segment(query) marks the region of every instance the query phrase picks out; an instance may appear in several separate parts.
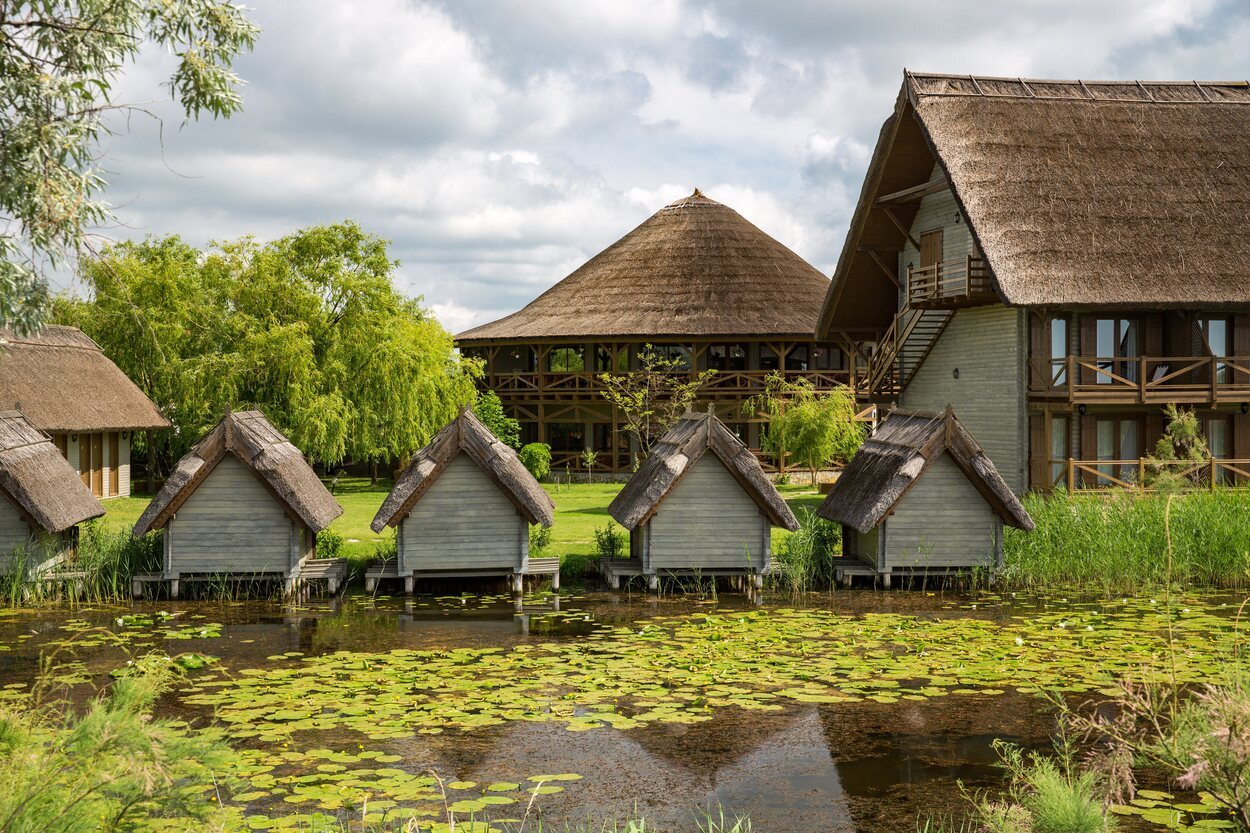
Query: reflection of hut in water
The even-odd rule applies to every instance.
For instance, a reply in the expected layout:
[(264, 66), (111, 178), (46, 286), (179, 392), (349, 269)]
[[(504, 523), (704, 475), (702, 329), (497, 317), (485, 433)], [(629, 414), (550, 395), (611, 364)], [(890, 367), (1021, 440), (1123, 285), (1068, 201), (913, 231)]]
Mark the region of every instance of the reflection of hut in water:
[(181, 461), (135, 525), (134, 534), (139, 537), (153, 530), (164, 529), (164, 560), (162, 578), (170, 582), (171, 595), (177, 597), (179, 578), (210, 576), (274, 576), (283, 578), (289, 591), (315, 553), (316, 536), (343, 512), (298, 449), (258, 411), (228, 413)]
[(821, 517), (843, 524), (843, 553), (857, 563), (837, 568), (844, 581), (855, 575), (880, 576), (888, 587), (892, 574), (939, 574), (971, 568), (1001, 566), (1003, 550), (1003, 523), (1025, 530), (1033, 529), (1033, 520), (976, 441), (949, 408), (943, 413), (895, 410), (860, 448), (817, 511)]
[(0, 562), (0, 575), (9, 572), (20, 557), (26, 560), (25, 566), (40, 569), (73, 554), (77, 541), (77, 525), (89, 519), (103, 515), (105, 511), (47, 435), (37, 429), (18, 411), (0, 412)]
[(622, 577), (645, 575), (651, 588), (657, 588), (660, 575), (751, 576), (758, 588), (770, 565), (771, 526), (798, 529), (797, 520), (750, 450), (718, 419), (709, 413), (688, 413), (665, 434), (609, 506), (609, 513), (630, 532), (630, 558), (604, 560), (599, 566), (614, 588)]
[(456, 577), (509, 576), (518, 592), (525, 575), (551, 574), (554, 588), (558, 588), (559, 558), (531, 557), (529, 550), (529, 525), (551, 526), (554, 519), (554, 503), (510, 447), (498, 440), (467, 408), (453, 421), (444, 427), (411, 461), (380, 508), (371, 526), (376, 533), (388, 526), (396, 528), (397, 558), (366, 573), (368, 589), (380, 578), (399, 577), (405, 580), (405, 591), (412, 592), (416, 577)]

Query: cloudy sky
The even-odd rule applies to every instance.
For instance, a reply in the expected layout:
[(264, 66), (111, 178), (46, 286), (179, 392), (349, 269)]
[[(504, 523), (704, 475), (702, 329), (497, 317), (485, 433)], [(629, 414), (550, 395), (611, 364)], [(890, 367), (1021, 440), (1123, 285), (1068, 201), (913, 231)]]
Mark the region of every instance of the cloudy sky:
[(109, 142), (106, 158), (120, 225), (104, 231), (114, 238), (177, 233), (196, 243), (251, 234), (265, 240), (307, 225), (350, 218), (392, 241), (403, 291), (420, 296), (454, 332), (513, 311), (670, 201), (698, 188), (733, 207), (828, 274), (835, 262), (878, 127), (892, 107), (905, 67), (918, 71), (1060, 78), (1230, 79), (1250, 77), (1250, 2), (1246, 0), (945, 0), (853, 0), (445, 0), (253, 0), (254, 16), (264, 30), (254, 51), (236, 64), (246, 81), (244, 112), (228, 121), (182, 124), (157, 87), (170, 66), (168, 56), (150, 54), (128, 73), (123, 94), (151, 105), (165, 120), (134, 117)]

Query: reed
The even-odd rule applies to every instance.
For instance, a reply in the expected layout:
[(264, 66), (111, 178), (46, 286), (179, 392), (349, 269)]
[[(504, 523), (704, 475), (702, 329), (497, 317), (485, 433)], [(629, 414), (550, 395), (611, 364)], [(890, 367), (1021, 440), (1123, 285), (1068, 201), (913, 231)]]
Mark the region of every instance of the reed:
[(800, 523), (799, 529), (784, 538), (774, 557), (767, 581), (771, 589), (800, 593), (831, 588), (834, 583), (834, 558), (840, 547), (840, 526), (818, 517), (810, 507), (800, 507), (796, 513)]
[(137, 573), (159, 571), (161, 565), (162, 541), (160, 532), (136, 539), (127, 531), (112, 529), (100, 522), (94, 521), (81, 526), (76, 552), (56, 567), (52, 574), (67, 573), (73, 576), (62, 581), (43, 580), (48, 573), (43, 568), (47, 555), (34, 546), (17, 550), (0, 581), (0, 602), (10, 606), (39, 604), (65, 598), (72, 602), (93, 603), (124, 600), (130, 598), (131, 578)]

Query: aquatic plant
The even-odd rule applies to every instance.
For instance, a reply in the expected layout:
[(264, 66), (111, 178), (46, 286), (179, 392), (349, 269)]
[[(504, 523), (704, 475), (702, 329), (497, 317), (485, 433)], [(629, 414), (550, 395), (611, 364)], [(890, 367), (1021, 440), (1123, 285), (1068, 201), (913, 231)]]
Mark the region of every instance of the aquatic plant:
[(772, 561), (772, 567), (767, 579), (769, 586), (775, 589), (801, 593), (813, 589), (826, 589), (834, 585), (834, 567), (833, 558), (840, 548), (841, 532), (840, 526), (818, 517), (811, 508), (801, 507), (797, 514), (800, 524), (799, 529), (784, 538)]
[[(1129, 493), (1102, 495), (1059, 493), (1051, 496), (1027, 495), (1024, 502), (1037, 527), (1030, 533), (1008, 528), (1004, 534), (1005, 566), (1001, 579), (1009, 589), (1094, 588), (1105, 592), (1130, 593), (1171, 583), (1192, 586), (1225, 587), (1250, 587), (1250, 503), (1244, 490), (1220, 489), (1213, 492), (1194, 492), (1181, 495), (1144, 495)], [(1169, 497), (1172, 501), (1170, 522), (1173, 550), (1171, 572), (1164, 554), (1168, 545), (1164, 519)]]
[(137, 540), (129, 532), (111, 529), (99, 521), (91, 521), (80, 527), (76, 552), (55, 569), (72, 571), (74, 577), (63, 582), (42, 581), (37, 570), (49, 555), (37, 545), (16, 551), (8, 569), (0, 583), (0, 601), (11, 606), (42, 603), (59, 597), (64, 588), (71, 602), (101, 602), (122, 600), (130, 598), (131, 578), (138, 573), (159, 570), (161, 562), (162, 540), (160, 532)]

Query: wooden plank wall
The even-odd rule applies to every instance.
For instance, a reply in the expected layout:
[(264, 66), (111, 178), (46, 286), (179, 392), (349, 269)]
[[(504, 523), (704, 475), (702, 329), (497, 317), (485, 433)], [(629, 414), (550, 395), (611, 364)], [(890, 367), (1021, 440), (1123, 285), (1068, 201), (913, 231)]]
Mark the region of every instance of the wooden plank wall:
[(901, 499), (885, 523), (887, 539), (886, 567), (893, 569), (904, 567), (964, 567), (993, 565), (996, 552), (996, 528), (1000, 522), (978, 491), (948, 455), (942, 454)]
[(717, 457), (709, 452), (703, 456), (670, 493), (650, 521), (650, 566), (655, 570), (699, 568), (734, 569), (761, 568), (766, 563), (762, 545), (761, 529), (770, 527), (753, 499), (744, 491)]

